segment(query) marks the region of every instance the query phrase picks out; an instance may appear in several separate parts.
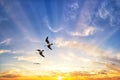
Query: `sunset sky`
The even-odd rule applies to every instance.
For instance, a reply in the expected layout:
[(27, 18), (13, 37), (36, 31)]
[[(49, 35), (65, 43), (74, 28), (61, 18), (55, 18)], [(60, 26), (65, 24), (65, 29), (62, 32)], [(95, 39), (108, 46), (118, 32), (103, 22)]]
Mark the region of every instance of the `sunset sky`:
[[(120, 77), (120, 0), (0, 0), (0, 79), (9, 78), (14, 78), (18, 77), (22, 80), (22, 76), (31, 76), (30, 77), (34, 76), (36, 80), (40, 76), (45, 76), (49, 79), (50, 76), (54, 76), (56, 78), (50, 80), (62, 80), (62, 76), (68, 76), (72, 77), (84, 75), (84, 76), (95, 75), (92, 77), (101, 77), (105, 76), (110, 77)], [(52, 49), (54, 50), (49, 50), (46, 46), (45, 39), (48, 35), (49, 39), (53, 44)], [(38, 49), (45, 50), (43, 53), (45, 56), (45, 58), (41, 57), (36, 50)], [(71, 79), (70, 80), (76, 80), (77, 78)], [(34, 64), (39, 63), (41, 64)], [(63, 78), (66, 80), (68, 79)]]

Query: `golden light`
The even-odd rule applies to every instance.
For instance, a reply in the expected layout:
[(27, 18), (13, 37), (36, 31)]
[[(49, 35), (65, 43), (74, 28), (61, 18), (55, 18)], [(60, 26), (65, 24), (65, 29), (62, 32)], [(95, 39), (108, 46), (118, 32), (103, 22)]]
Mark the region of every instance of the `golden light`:
[(57, 80), (62, 80), (62, 77), (60, 76), (59, 75)]

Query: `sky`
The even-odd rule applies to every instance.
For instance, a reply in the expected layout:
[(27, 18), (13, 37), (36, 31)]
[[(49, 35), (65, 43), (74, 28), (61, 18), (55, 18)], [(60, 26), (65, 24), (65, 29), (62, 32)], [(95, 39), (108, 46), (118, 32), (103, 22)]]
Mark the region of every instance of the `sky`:
[[(57, 72), (74, 74), (73, 73), (83, 74), (81, 73), (94, 74), (113, 74), (117, 75), (120, 74), (120, 17), (120, 0), (0, 0), (0, 77), (9, 77), (21, 75), (26, 76), (35, 75), (39, 76), (40, 75), (46, 75), (53, 74)], [(48, 35), (49, 41), (53, 43), (52, 50), (49, 50), (46, 46), (45, 39)], [(45, 58), (41, 57), (36, 50), (38, 49), (45, 50), (43, 53), (45, 56)], [(35, 63), (41, 63), (39, 64), (33, 64)]]

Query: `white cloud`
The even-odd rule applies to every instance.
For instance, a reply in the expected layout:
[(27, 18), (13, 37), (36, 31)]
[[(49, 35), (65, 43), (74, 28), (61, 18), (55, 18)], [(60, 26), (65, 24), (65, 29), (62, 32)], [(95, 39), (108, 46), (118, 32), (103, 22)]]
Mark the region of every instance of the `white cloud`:
[(75, 36), (89, 36), (94, 34), (96, 30), (96, 28), (92, 27), (86, 27), (88, 28), (84, 28), (84, 29), (79, 31), (78, 33), (78, 31), (74, 32), (70, 32), (70, 35)]
[[(78, 56), (77, 56), (72, 52), (66, 52), (66, 53), (67, 54), (61, 53), (58, 55), (62, 58), (61, 59), (68, 61), (75, 61), (72, 59), (77, 59), (75, 60), (79, 59)], [(66, 57), (66, 55), (67, 55), (67, 56)], [(68, 63), (68, 62), (67, 61), (67, 63)]]
[(13, 51), (13, 53), (21, 53), (19, 52), (24, 53), (24, 55), (18, 56), (13, 57), (19, 61), (23, 61), (32, 62), (37, 62), (41, 59), (42, 61), (43, 57), (40, 56), (39, 53), (35, 52), (37, 53), (31, 51), (27, 52), (28, 51)]
[(87, 55), (92, 56), (98, 59), (104, 59), (106, 61), (111, 61), (114, 62), (119, 60), (115, 58), (117, 57), (118, 59), (119, 57), (119, 55), (115, 54), (116, 52), (112, 50), (108, 49), (105, 49), (105, 50), (101, 48), (91, 44), (86, 44), (81, 42), (73, 41), (67, 41), (62, 38), (57, 38), (55, 41), (56, 47), (60, 47), (58, 48), (64, 47), (69, 49), (69, 48), (73, 49), (71, 48), (77, 49), (82, 53), (86, 54)]
[(79, 14), (78, 10), (79, 12), (79, 6), (78, 1), (74, 1), (70, 3), (68, 3), (64, 6), (63, 15), (65, 21), (68, 22), (66, 21), (70, 22), (68, 21), (73, 21), (77, 19), (77, 17)]
[[(67, 48), (72, 51), (74, 52), (72, 53), (70, 53), (66, 51), (66, 53), (64, 54), (60, 53), (62, 54), (60, 55), (63, 60), (65, 60), (70, 61), (66, 63), (72, 62), (70, 63), (75, 63), (77, 62), (74, 62), (74, 59), (78, 62), (81, 62), (80, 67), (86, 67), (87, 69), (96, 70), (98, 69), (98, 66), (101, 66), (103, 70), (104, 69), (107, 68), (111, 70), (116, 70), (120, 70), (120, 69), (118, 69), (120, 60), (120, 52), (116, 53), (116, 52), (110, 49), (105, 49), (98, 47), (95, 45), (82, 43), (82, 42), (73, 41), (69, 41), (65, 40), (62, 38), (57, 38), (55, 41), (56, 47), (61, 48)], [(110, 64), (116, 64), (116, 66), (110, 67), (108, 64), (107, 66), (108, 62)], [(80, 50), (79, 51), (80, 54), (78, 54), (77, 55), (76, 50)], [(97, 64), (93, 62), (97, 62), (96, 61), (100, 64), (94, 65)], [(95, 64), (90, 64), (93, 63)], [(75, 53), (74, 51), (75, 49)], [(83, 56), (84, 54), (84, 58)], [(76, 64), (80, 64), (78, 63)], [(102, 64), (103, 63), (105, 64)]]
[(53, 29), (48, 23), (47, 27), (48, 27), (50, 31), (55, 32), (55, 33), (60, 31), (64, 29), (61, 27), (57, 29)]
[(35, 62), (37, 58), (38, 61), (38, 58), (34, 56), (30, 56), (26, 55), (28, 56), (19, 56), (13, 57), (16, 59), (20, 61), (24, 61), (33, 62)]
[(56, 29), (53, 29), (50, 25), (47, 18), (45, 18), (45, 23), (49, 30), (55, 33), (59, 32), (59, 31), (63, 30), (63, 27), (60, 27)]
[(74, 10), (75, 10), (79, 8), (79, 4), (76, 2), (74, 2), (70, 7)]
[(117, 59), (120, 60), (120, 53), (117, 54)]
[(78, 23), (80, 24), (77, 24), (76, 29), (72, 31), (67, 31), (68, 34), (72, 36), (86, 37), (88, 36), (95, 35), (95, 32), (97, 35), (97, 32), (102, 31), (104, 31), (102, 29), (92, 26), (82, 23)]
[(22, 50), (12, 50), (2, 49), (1, 51), (0, 49), (0, 54), (6, 53), (17, 54), (29, 54), (30, 52)]
[(0, 54), (11, 52), (11, 50), (0, 50)]
[(2, 44), (5, 45), (9, 45), (11, 43), (12, 39), (8, 38), (0, 42), (1, 46)]
[(14, 54), (18, 53), (22, 53), (26, 54), (27, 52), (23, 50), (13, 50), (12, 53)]
[(110, 14), (108, 10), (107, 10), (103, 7), (101, 9), (100, 8), (98, 12), (99, 16), (103, 19), (106, 19)]

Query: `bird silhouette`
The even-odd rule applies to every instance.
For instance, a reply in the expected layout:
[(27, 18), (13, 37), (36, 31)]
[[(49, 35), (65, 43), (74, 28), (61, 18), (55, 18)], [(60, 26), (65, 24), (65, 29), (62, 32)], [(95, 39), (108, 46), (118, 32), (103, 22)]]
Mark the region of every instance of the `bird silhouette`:
[(43, 52), (44, 50), (37, 49), (37, 50), (42, 57), (46, 57), (43, 55)]
[(47, 47), (51, 50), (52, 50), (51, 45), (53, 45), (53, 43), (50, 43), (48, 39), (48, 35), (45, 40), (46, 44), (47, 42)]

